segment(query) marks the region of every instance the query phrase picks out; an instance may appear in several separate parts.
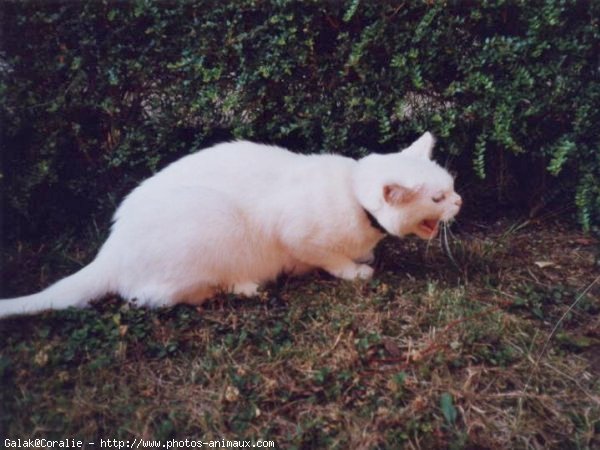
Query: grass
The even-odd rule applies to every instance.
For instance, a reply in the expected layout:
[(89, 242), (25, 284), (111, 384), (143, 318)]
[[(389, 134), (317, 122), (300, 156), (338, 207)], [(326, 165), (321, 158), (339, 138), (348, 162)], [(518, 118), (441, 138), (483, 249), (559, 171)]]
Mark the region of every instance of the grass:
[[(245, 300), (221, 296), (200, 309), (182, 305), (162, 310), (135, 309), (114, 297), (102, 300), (89, 309), (50, 312), (34, 317), (8, 319), (0, 322), (0, 434), (11, 439), (37, 437), (53, 438), (180, 439), (190, 438), (274, 440), (278, 448), (424, 448), (527, 448), (588, 449), (600, 447), (600, 286), (594, 285), (563, 320), (551, 340), (550, 332), (584, 288), (598, 276), (597, 241), (560, 223), (519, 227), (506, 224), (463, 226), (461, 234), (450, 245), (452, 260), (438, 243), (389, 239), (378, 249), (376, 278), (367, 284), (343, 282), (320, 273), (298, 279), (282, 279), (265, 288), (259, 297)], [(65, 274), (92, 257), (85, 245), (65, 240), (52, 249), (28, 247), (18, 243), (4, 251), (4, 290), (10, 293), (32, 291)]]

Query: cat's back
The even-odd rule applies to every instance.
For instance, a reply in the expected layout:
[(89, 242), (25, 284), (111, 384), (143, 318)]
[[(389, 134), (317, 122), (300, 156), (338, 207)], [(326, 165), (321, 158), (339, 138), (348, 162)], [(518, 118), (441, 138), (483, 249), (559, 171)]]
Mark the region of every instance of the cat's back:
[(236, 141), (216, 145), (186, 156), (168, 166), (141, 184), (137, 191), (150, 191), (163, 192), (169, 188), (192, 187), (201, 187), (215, 189), (226, 192), (240, 192), (242, 188), (249, 193), (253, 191), (262, 192), (300, 183), (305, 184), (312, 179), (318, 179), (321, 172), (326, 173), (328, 178), (335, 177), (335, 173), (340, 170), (347, 171), (355, 161), (338, 155), (324, 154), (299, 154), (280, 147), (255, 143), (247, 141)]
[(114, 220), (124, 217), (125, 211), (145, 209), (150, 203), (165, 202), (169, 203), (177, 193), (186, 190), (202, 188), (228, 193), (237, 190), (243, 192), (242, 188), (247, 190), (260, 184), (268, 183), (272, 185), (292, 167), (298, 167), (305, 156), (293, 153), (281, 147), (259, 144), (247, 141), (235, 141), (222, 143), (185, 156), (172, 163), (144, 181), (125, 198), (115, 214)]
[(216, 173), (223, 175), (231, 174), (240, 175), (251, 172), (264, 171), (271, 169), (280, 169), (284, 166), (297, 164), (306, 157), (280, 147), (255, 143), (247, 141), (236, 141), (218, 144), (214, 146), (197, 152), (180, 159), (164, 169), (159, 175), (164, 176), (185, 177), (189, 176), (195, 178)]
[(338, 155), (324, 154), (298, 154), (280, 147), (255, 143), (247, 141), (236, 141), (216, 145), (181, 158), (146, 180), (125, 199), (115, 214), (115, 220), (125, 216), (127, 211), (138, 211), (150, 208), (166, 211), (172, 206), (172, 202), (186, 192), (206, 193), (210, 191), (224, 195), (240, 204), (270, 205), (273, 198), (313, 195), (322, 195), (331, 188), (326, 185), (345, 183), (349, 172), (356, 161)]

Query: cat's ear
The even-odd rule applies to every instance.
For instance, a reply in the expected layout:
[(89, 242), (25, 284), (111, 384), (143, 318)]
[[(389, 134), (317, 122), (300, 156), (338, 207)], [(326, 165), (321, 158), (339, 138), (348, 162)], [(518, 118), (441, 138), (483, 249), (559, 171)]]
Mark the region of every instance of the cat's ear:
[(435, 143), (435, 139), (430, 132), (425, 132), (421, 137), (414, 142), (407, 148), (400, 152), (401, 155), (426, 159), (431, 159), (432, 155), (432, 151)]
[(414, 199), (419, 193), (420, 187), (414, 188), (409, 188), (396, 184), (389, 184), (384, 186), (383, 191), (383, 197), (387, 203), (393, 206), (397, 206), (408, 203)]

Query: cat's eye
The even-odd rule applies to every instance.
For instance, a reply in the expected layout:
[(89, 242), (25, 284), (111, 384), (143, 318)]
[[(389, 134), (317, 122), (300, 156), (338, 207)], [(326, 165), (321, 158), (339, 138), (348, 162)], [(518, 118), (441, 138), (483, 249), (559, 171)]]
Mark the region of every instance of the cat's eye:
[(435, 203), (438, 203), (444, 200), (446, 195), (442, 194), (434, 197), (432, 197), (432, 201)]

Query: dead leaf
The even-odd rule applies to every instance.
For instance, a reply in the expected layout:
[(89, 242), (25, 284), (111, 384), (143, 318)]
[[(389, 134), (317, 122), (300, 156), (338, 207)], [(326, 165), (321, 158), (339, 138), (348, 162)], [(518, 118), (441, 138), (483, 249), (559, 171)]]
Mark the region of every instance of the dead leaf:
[(396, 342), (391, 339), (387, 338), (383, 338), (383, 345), (388, 354), (393, 357), (396, 358), (400, 357), (402, 353)]
[(543, 269), (544, 268), (551, 267), (555, 265), (555, 263), (550, 261), (537, 261), (533, 263), (538, 267)]

